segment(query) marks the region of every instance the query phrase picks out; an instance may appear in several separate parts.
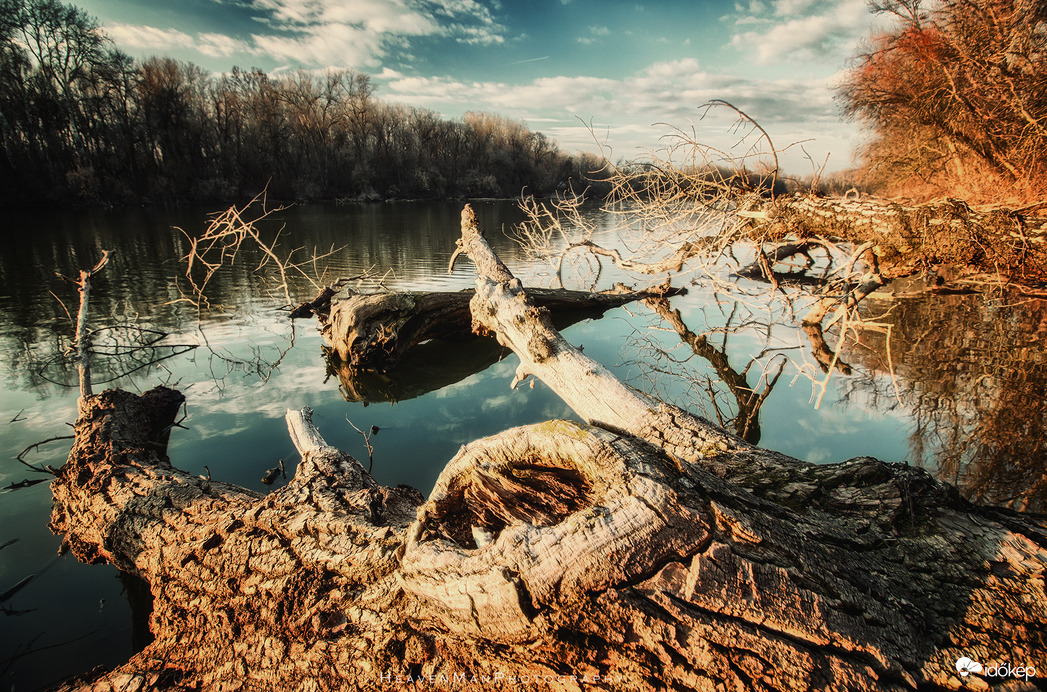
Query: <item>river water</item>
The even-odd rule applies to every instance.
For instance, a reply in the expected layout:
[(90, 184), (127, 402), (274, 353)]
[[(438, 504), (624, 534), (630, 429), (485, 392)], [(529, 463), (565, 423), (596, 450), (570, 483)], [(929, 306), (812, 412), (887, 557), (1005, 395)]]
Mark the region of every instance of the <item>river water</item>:
[[(93, 366), (97, 390), (112, 385), (141, 392), (160, 383), (180, 388), (188, 397), (184, 429), (174, 430), (168, 451), (176, 467), (267, 493), (261, 477), (282, 460), (291, 474), (297, 459), (282, 419), (287, 408), (309, 406), (327, 442), (367, 460), (364, 435), (373, 425), (373, 474), (383, 484), (407, 483), (427, 493), (444, 465), (464, 443), (509, 427), (574, 414), (542, 385), (509, 390), (517, 359), (488, 345), (436, 347), (404, 377), (342, 382), (328, 366), (313, 322), (286, 320), (286, 303), (265, 268), (254, 272), (258, 256), (245, 249), (240, 263), (219, 272), (209, 287), (210, 308), (202, 311), (183, 300), (187, 235), (203, 231), (211, 208), (41, 214), (7, 219), (7, 242), (0, 250), (0, 487), (0, 594), (33, 576), (0, 604), (0, 689), (35, 689), (99, 665), (118, 666), (147, 641), (148, 597), (138, 583), (108, 566), (88, 566), (57, 553), (61, 539), (49, 532), (50, 495), (46, 479), (14, 458), (33, 443), (70, 434), (76, 410), (75, 374), (67, 354), (77, 302), (75, 286), (64, 279), (94, 265), (104, 248), (115, 251), (91, 293), (91, 322), (99, 329)], [(816, 383), (825, 377), (811, 344), (786, 307), (754, 298), (727, 295), (699, 282), (659, 315), (639, 303), (569, 327), (564, 335), (631, 384), (694, 410), (773, 449), (820, 464), (864, 455), (923, 464), (963, 486), (970, 497), (1042, 507), (1044, 493), (1044, 316), (1040, 302), (978, 296), (881, 297), (864, 308), (872, 326), (846, 343), (818, 406)], [(282, 226), (281, 253), (337, 250), (307, 269), (322, 281), (368, 273), (390, 289), (456, 290), (470, 286), (474, 276), (466, 261), (450, 276), (445, 269), (459, 231), (460, 203), (402, 203), (352, 206), (298, 206), (279, 212), (259, 226), (269, 238)], [(479, 202), (473, 203), (498, 255), (529, 285), (550, 285), (549, 270), (533, 263), (506, 233), (522, 216), (513, 202)], [(42, 445), (23, 457), (37, 467), (62, 465), (71, 443), (62, 438)], [(316, 289), (304, 279), (291, 286), (295, 300), (311, 299)], [(763, 391), (775, 382), (759, 407), (748, 390)], [(626, 277), (605, 271), (600, 288)], [(148, 345), (129, 354), (128, 345)]]

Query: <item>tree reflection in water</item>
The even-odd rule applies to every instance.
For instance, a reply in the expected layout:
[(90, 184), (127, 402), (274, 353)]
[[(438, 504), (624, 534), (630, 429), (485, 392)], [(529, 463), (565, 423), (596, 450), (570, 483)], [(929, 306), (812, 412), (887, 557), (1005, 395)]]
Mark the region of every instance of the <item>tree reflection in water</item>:
[[(700, 386), (720, 426), (730, 430), (752, 444), (758, 444), (761, 436), (760, 410), (784, 371), (787, 360), (776, 356), (768, 364), (760, 360), (767, 352), (751, 357), (740, 371), (731, 366), (728, 348), (728, 335), (743, 327), (736, 323), (739, 303), (734, 303), (723, 328), (717, 330), (722, 337), (720, 345), (715, 345), (706, 334), (695, 333), (685, 323), (680, 310), (670, 308), (668, 299), (645, 299), (645, 304), (679, 335), (681, 341), (697, 356), (709, 364), (715, 372), (719, 381), (729, 394), (731, 401), (720, 390), (718, 385), (711, 376), (705, 375)], [(656, 360), (671, 361), (672, 357), (669, 352), (649, 342), (645, 351), (656, 355)], [(755, 384), (750, 386), (750, 372), (756, 364), (762, 365), (761, 374), (755, 377)], [(748, 322), (747, 329), (755, 326)]]
[[(889, 306), (878, 300), (863, 306), (861, 311), (891, 325), (891, 357), (899, 389), (897, 397), (910, 412), (913, 425), (910, 441), (913, 462), (933, 468), (941, 478), (958, 486), (966, 497), (979, 503), (1009, 506), (1018, 510), (1042, 512), (1047, 508), (1047, 394), (1047, 302), (1005, 294), (975, 295), (931, 295), (893, 300)], [(846, 346), (850, 359), (877, 371), (888, 372), (886, 334), (863, 332), (860, 347)]]
[[(927, 467), (975, 502), (1038, 512), (1047, 510), (1047, 320), (1046, 301), (996, 294), (947, 295), (923, 292), (895, 298), (882, 291), (867, 298), (859, 308), (864, 323), (850, 323), (842, 351), (837, 353), (840, 325), (823, 332), (820, 324), (802, 324), (805, 341), (801, 355), (772, 336), (771, 325), (790, 322), (785, 309), (762, 322), (749, 310), (731, 300), (717, 301), (729, 306), (713, 328), (709, 323), (687, 325), (680, 311), (664, 301), (645, 301), (657, 317), (653, 332), (676, 332), (681, 342), (675, 347), (664, 339), (637, 331), (629, 346), (648, 375), (668, 376), (688, 389), (689, 404), (750, 442), (759, 443), (761, 408), (784, 371), (796, 370), (816, 381), (819, 370), (835, 380), (843, 399), (861, 400), (883, 410), (901, 407), (911, 421), (909, 462)], [(756, 339), (765, 345), (758, 355), (746, 357), (729, 342)], [(660, 386), (651, 379), (641, 386)]]

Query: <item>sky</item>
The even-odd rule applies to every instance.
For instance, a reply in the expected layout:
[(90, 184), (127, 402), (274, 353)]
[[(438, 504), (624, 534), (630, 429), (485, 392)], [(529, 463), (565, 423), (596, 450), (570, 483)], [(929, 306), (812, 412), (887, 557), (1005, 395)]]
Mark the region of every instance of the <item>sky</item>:
[(704, 116), (702, 106), (714, 98), (729, 101), (759, 122), (780, 151), (783, 169), (799, 176), (828, 160), (825, 171), (849, 168), (860, 133), (841, 114), (832, 90), (876, 20), (863, 0), (642, 0), (624, 3), (613, 0), (167, 0), (71, 0), (97, 18), (118, 47), (136, 57), (164, 55), (192, 62), (216, 73), (255, 66), (273, 74), (299, 69), (351, 68), (371, 76), (379, 99), (430, 109), (450, 119), (471, 111), (491, 112), (522, 121), (556, 141), (565, 152), (593, 151), (618, 159), (634, 159), (674, 143), (673, 132), (695, 133), (696, 140), (726, 149), (737, 142), (722, 108)]

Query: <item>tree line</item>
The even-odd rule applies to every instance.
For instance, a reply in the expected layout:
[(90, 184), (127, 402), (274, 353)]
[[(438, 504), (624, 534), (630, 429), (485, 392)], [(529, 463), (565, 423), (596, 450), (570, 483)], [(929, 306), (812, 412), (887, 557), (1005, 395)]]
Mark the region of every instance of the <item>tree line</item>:
[(965, 197), (974, 201), (1030, 201), (1047, 199), (1047, 2), (1032, 0), (874, 0), (872, 9), (894, 17), (893, 26), (870, 39), (840, 90), (846, 111), (869, 128), (874, 136), (861, 153), (861, 169), (865, 182), (881, 189), (909, 195)]
[(543, 195), (599, 166), (594, 155), (567, 156), (546, 136), (510, 119), (486, 113), (469, 113), (459, 120), (448, 120), (431, 111), (378, 100), (370, 77), (350, 69), (270, 75), (256, 68), (215, 75), (193, 64), (156, 56), (138, 62), (116, 48), (96, 20), (79, 8), (53, 0), (0, 0), (0, 204), (49, 203), (129, 203), (192, 200), (223, 200), (256, 193), (267, 185), (272, 196), (289, 199), (345, 198), (365, 200), (402, 197), (516, 196), (523, 190)]

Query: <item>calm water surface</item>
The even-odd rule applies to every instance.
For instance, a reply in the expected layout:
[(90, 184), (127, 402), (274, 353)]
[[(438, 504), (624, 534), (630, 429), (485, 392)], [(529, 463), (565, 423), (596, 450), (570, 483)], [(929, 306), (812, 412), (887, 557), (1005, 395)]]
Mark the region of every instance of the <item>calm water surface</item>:
[[(186, 429), (173, 432), (168, 453), (177, 467), (266, 492), (260, 477), (282, 459), (291, 474), (297, 458), (283, 422), (284, 410), (308, 405), (328, 442), (366, 460), (362, 431), (375, 424), (373, 475), (383, 484), (408, 483), (427, 493), (444, 465), (463, 443), (514, 426), (574, 414), (543, 386), (509, 390), (517, 359), (480, 346), (430, 353), (426, 361), (414, 363), (410, 382), (343, 382), (327, 367), (313, 322), (302, 320), (293, 329), (272, 284), (247, 261), (223, 271), (210, 286), (213, 309), (201, 313), (178, 298), (186, 238), (176, 227), (196, 235), (206, 226), (207, 208), (42, 215), (8, 220), (7, 243), (0, 251), (0, 449), (0, 593), (35, 575), (0, 605), (0, 689), (35, 689), (98, 665), (119, 665), (146, 642), (148, 603), (139, 584), (107, 566), (87, 566), (57, 554), (60, 540), (49, 532), (50, 495), (47, 482), (17, 489), (9, 486), (42, 478), (13, 458), (28, 445), (68, 433), (75, 416), (75, 374), (63, 354), (73, 330), (68, 315), (76, 312), (76, 288), (61, 279), (95, 264), (103, 248), (116, 252), (92, 291), (91, 321), (104, 328), (95, 344), (124, 347), (145, 328), (168, 334), (149, 355), (168, 358), (127, 376), (129, 358), (96, 357), (95, 380), (137, 391), (161, 384), (179, 387), (188, 396)], [(567, 328), (566, 337), (630, 382), (738, 430), (761, 444), (813, 462), (837, 461), (860, 455), (926, 464), (991, 500), (1042, 498), (1029, 479), (1043, 475), (1043, 316), (1038, 305), (955, 296), (932, 300), (885, 299), (866, 308), (870, 317), (893, 325), (890, 335), (872, 330), (847, 346), (819, 408), (812, 403), (812, 379), (823, 377), (809, 341), (782, 309), (741, 302), (698, 286), (657, 313), (637, 304)], [(348, 207), (304, 206), (281, 211), (265, 231), (270, 236), (283, 225), (283, 250), (343, 247), (314, 268), (325, 280), (376, 271), (389, 289), (455, 290), (470, 286), (474, 275), (466, 262), (450, 277), (445, 269), (459, 231), (460, 203), (400, 203)], [(514, 203), (474, 203), (500, 257), (529, 284), (549, 285), (547, 273), (527, 260), (519, 246), (499, 232), (521, 220)], [(57, 440), (25, 456), (31, 464), (60, 466), (69, 450), (69, 440)], [(292, 289), (297, 300), (310, 299), (316, 290), (304, 280)], [(761, 391), (775, 384), (759, 408), (745, 388)], [(601, 288), (623, 277), (604, 274)]]

